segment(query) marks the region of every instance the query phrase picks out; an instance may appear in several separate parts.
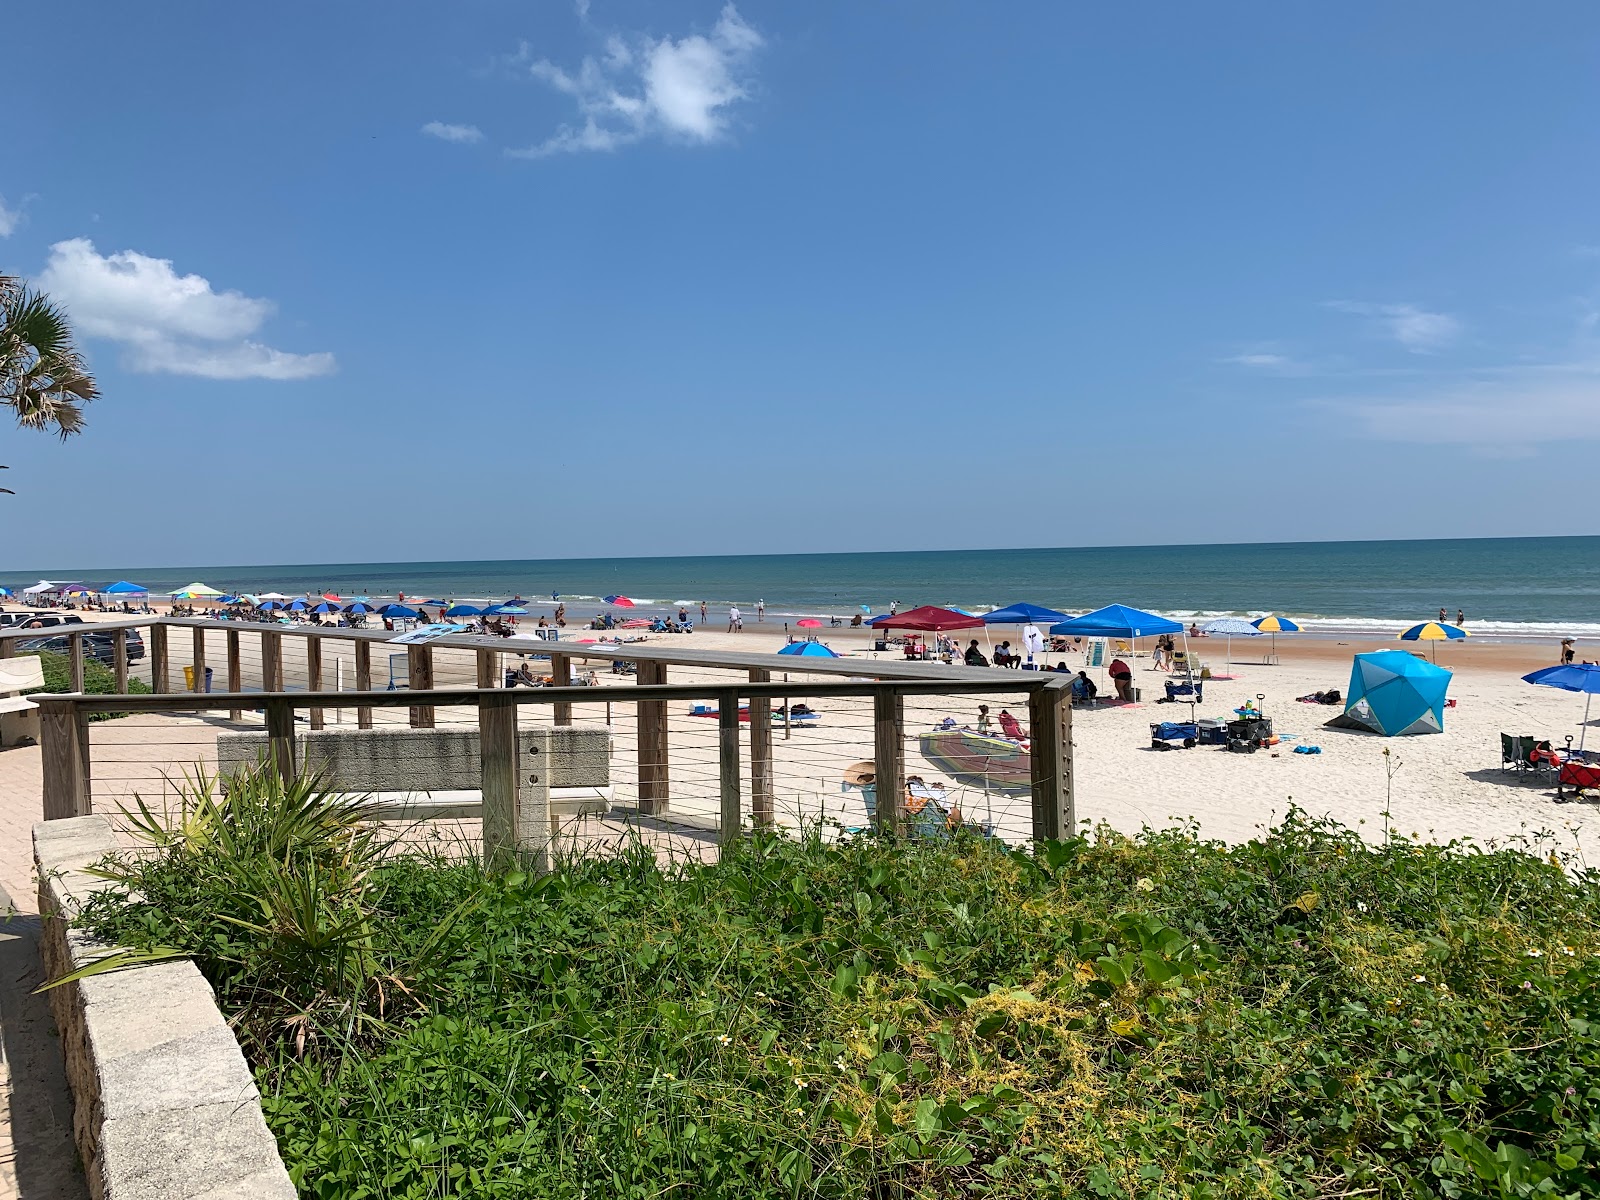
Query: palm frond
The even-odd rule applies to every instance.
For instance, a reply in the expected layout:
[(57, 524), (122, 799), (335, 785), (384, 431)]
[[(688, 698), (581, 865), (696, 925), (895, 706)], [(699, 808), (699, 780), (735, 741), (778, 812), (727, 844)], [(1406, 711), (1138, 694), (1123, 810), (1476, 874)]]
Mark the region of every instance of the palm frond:
[(57, 432), (63, 439), (82, 430), (85, 423), (81, 405), (98, 398), (99, 390), (75, 341), (65, 312), (43, 295), (27, 288), (18, 278), (0, 275), (0, 404), (12, 409), (21, 428)]

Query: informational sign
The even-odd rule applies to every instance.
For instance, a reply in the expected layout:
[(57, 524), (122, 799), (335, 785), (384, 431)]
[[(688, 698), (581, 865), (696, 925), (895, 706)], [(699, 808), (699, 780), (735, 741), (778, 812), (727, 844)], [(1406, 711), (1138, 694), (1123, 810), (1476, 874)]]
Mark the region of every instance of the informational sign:
[(387, 640), (392, 644), (416, 644), (430, 642), (452, 634), (469, 632), (470, 626), (451, 623), (421, 625), (412, 631)]
[(1100, 667), (1106, 665), (1106, 643), (1104, 639), (1094, 638), (1088, 641), (1086, 653), (1087, 659), (1086, 666), (1091, 667)]

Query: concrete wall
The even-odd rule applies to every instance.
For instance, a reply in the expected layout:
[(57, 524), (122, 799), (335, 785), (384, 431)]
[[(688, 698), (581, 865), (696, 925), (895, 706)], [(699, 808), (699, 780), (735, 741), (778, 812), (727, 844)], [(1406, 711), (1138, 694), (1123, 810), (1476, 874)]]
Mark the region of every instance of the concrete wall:
[[(130, 968), (59, 987), (48, 993), (63, 1043), (69, 1085), (74, 1096), (74, 1135), (95, 1200), (294, 1200), (296, 1193), (261, 1111), (259, 1094), (239, 1046), (218, 1008), (212, 990), (192, 962), (172, 962)], [(36, 824), (33, 836), (44, 930), (42, 949), (47, 977), (53, 978), (82, 967), (109, 949), (67, 926), (83, 898), (108, 884), (83, 870), (118, 847), (112, 826), (105, 816), (86, 816)]]
[[(296, 731), (297, 754), (304, 770), (322, 769), (335, 790), (355, 793), (467, 791), (481, 788), (480, 738), (477, 728), (416, 729), (401, 727), (368, 729), (344, 728)], [(577, 724), (550, 729), (552, 737), (549, 785), (553, 788), (608, 788), (611, 735), (607, 726)], [(266, 749), (265, 732), (223, 732), (218, 735), (219, 774), (227, 776), (258, 761)], [(533, 768), (528, 737), (521, 738), (518, 777), (525, 777)]]

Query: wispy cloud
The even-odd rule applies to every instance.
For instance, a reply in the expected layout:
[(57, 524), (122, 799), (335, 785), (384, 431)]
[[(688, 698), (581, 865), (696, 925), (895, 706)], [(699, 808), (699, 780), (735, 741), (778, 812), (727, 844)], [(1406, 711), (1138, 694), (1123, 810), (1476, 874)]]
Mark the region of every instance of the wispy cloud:
[(423, 125), (420, 130), (422, 134), (453, 143), (470, 144), (482, 141), (484, 136), (481, 130), (475, 125), (445, 123), (438, 121), (432, 121)]
[(115, 341), (124, 347), (129, 369), (227, 380), (244, 379), (294, 380), (329, 374), (336, 366), (332, 353), (297, 354), (281, 351), (252, 339), (276, 309), (270, 300), (248, 297), (237, 291), (216, 291), (204, 276), (176, 274), (171, 261), (129, 251), (101, 256), (89, 239), (79, 238), (53, 244), (39, 286), (66, 305), (75, 324), (85, 335)]
[(1344, 301), (1330, 301), (1327, 306), (1336, 311), (1371, 318), (1383, 333), (1412, 353), (1425, 354), (1438, 352), (1456, 341), (1462, 331), (1460, 321), (1447, 314), (1430, 311), (1409, 303), (1375, 303)]
[(1600, 441), (1600, 423), (1593, 418), (1600, 409), (1600, 362), (1546, 365), (1498, 372), (1492, 377), (1451, 381), (1389, 395), (1325, 397), (1308, 403), (1342, 424), (1353, 423), (1360, 436), (1381, 440), (1428, 445), (1467, 447), (1494, 457), (1523, 457), (1548, 444)]
[(515, 60), (531, 77), (571, 99), (578, 118), (534, 145), (506, 151), (513, 157), (536, 159), (564, 153), (613, 150), (652, 137), (693, 144), (715, 143), (727, 134), (734, 105), (750, 96), (752, 59), (766, 40), (727, 3), (710, 33), (656, 39), (638, 35), (606, 37), (602, 54), (586, 56), (576, 68), (565, 68), (543, 58), (534, 59), (525, 46)]
[(0, 237), (9, 237), (20, 224), (22, 217), (21, 209), (7, 208), (4, 197), (0, 195)]

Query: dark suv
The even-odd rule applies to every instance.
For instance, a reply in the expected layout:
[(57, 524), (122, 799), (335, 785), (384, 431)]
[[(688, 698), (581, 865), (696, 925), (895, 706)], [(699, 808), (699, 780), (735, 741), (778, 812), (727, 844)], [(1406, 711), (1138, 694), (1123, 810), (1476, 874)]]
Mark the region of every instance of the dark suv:
[[(85, 632), (83, 636), (85, 654), (108, 667), (115, 666), (115, 653), (113, 635), (109, 632)], [(45, 652), (66, 655), (71, 651), (69, 635), (57, 633), (37, 638), (18, 640), (15, 648), (22, 653)], [(126, 629), (127, 658), (130, 664), (143, 659), (146, 653), (142, 636), (137, 629)]]

